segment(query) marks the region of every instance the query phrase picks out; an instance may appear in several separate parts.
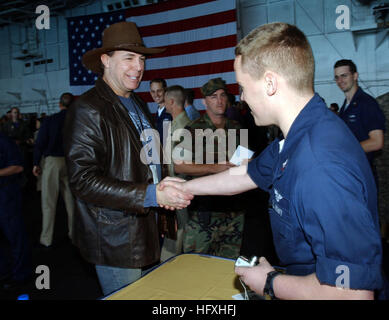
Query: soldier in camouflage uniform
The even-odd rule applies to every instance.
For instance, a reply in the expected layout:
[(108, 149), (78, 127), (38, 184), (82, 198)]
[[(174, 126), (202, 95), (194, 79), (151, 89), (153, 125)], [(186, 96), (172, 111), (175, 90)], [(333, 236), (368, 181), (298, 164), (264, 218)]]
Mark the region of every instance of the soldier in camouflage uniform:
[[(227, 104), (227, 89), (224, 81), (220, 78), (209, 80), (201, 89), (204, 96), (203, 102), (206, 107), (206, 112), (198, 119), (190, 123), (187, 128), (191, 131), (192, 143), (192, 155), (190, 163), (184, 163), (180, 165), (175, 165), (176, 172), (185, 174), (194, 177), (224, 171), (232, 166), (228, 161), (234, 152), (240, 141), (240, 124), (236, 121), (228, 119), (224, 116)], [(185, 252), (195, 252), (235, 259), (239, 256), (244, 222), (244, 213), (241, 194), (233, 197), (225, 196), (207, 196), (195, 198), (188, 208), (189, 218), (185, 228), (183, 248)], [(232, 149), (228, 139), (235, 139)], [(207, 129), (211, 138), (207, 138)]]

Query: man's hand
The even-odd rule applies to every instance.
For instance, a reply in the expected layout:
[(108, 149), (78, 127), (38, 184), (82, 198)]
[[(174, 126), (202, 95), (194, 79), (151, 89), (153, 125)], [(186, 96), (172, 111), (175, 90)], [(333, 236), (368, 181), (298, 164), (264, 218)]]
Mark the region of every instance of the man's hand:
[[(171, 177), (167, 177), (158, 184), (156, 189), (157, 203), (162, 207), (169, 210), (182, 209), (188, 206), (193, 198), (193, 195), (185, 191), (181, 188), (177, 188), (176, 183), (180, 185), (184, 180), (179, 178)], [(163, 185), (163, 187), (160, 186)]]
[(183, 191), (183, 192), (190, 193), (184, 189), (184, 182), (186, 182), (186, 180), (180, 178), (174, 177), (166, 177), (157, 185), (157, 189), (161, 191), (163, 191), (165, 188), (170, 186)]
[(39, 166), (35, 165), (36, 166), (33, 166), (32, 172), (35, 177), (38, 177), (41, 173), (41, 168)]
[(258, 266), (252, 267), (235, 267), (235, 272), (246, 285), (250, 287), (251, 290), (262, 296), (264, 295), (263, 291), (265, 284), (268, 272), (275, 270), (264, 257), (260, 257)]
[[(187, 194), (191, 194), (189, 192), (185, 190), (184, 185), (185, 180), (177, 178), (177, 179), (172, 177), (168, 177), (163, 180), (157, 185), (157, 192), (159, 191), (163, 191), (170, 187), (171, 188), (178, 190)], [(168, 210), (182, 209), (186, 207), (175, 208), (174, 206), (160, 204), (160, 207), (162, 207)], [(193, 199), (193, 194), (192, 197)]]

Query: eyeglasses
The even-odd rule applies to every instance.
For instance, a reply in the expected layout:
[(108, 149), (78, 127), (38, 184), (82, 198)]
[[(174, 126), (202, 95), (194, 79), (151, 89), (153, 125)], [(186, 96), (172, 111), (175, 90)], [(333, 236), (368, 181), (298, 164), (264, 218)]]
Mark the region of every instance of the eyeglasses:
[(335, 82), (336, 81), (340, 79), (340, 78), (345, 79), (350, 75), (351, 75), (350, 71), (349, 73), (345, 73), (338, 76), (337, 74), (334, 78)]

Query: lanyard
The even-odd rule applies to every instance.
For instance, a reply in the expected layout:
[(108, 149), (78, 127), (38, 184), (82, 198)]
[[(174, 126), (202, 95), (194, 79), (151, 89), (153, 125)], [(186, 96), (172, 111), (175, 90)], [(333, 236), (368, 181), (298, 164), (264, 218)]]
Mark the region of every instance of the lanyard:
[[(134, 108), (139, 121), (140, 127), (137, 125), (136, 121), (133, 121), (140, 135), (145, 132), (143, 122), (138, 110), (138, 107), (136, 103), (133, 103)], [(157, 167), (156, 165), (151, 163), (150, 165), (149, 163), (149, 167), (152, 173), (153, 177), (153, 183), (155, 184), (159, 183), (159, 179), (158, 174)], [(148, 143), (152, 141), (152, 140), (150, 141), (146, 141), (146, 143)], [(131, 119), (131, 116), (130, 117)]]

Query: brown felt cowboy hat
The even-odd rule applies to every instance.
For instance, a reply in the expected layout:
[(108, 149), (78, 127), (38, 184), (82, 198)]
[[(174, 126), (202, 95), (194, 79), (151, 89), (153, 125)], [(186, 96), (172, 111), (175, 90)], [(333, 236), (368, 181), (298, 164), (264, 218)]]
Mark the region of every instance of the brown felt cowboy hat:
[(101, 73), (101, 62), (100, 58), (102, 54), (117, 50), (129, 51), (146, 55), (150, 55), (160, 53), (166, 50), (166, 48), (149, 48), (145, 47), (135, 23), (131, 22), (120, 22), (111, 25), (103, 31), (102, 42), (102, 47), (88, 51), (83, 55), (82, 60), (83, 65), (88, 69), (89, 69), (96, 73)]

